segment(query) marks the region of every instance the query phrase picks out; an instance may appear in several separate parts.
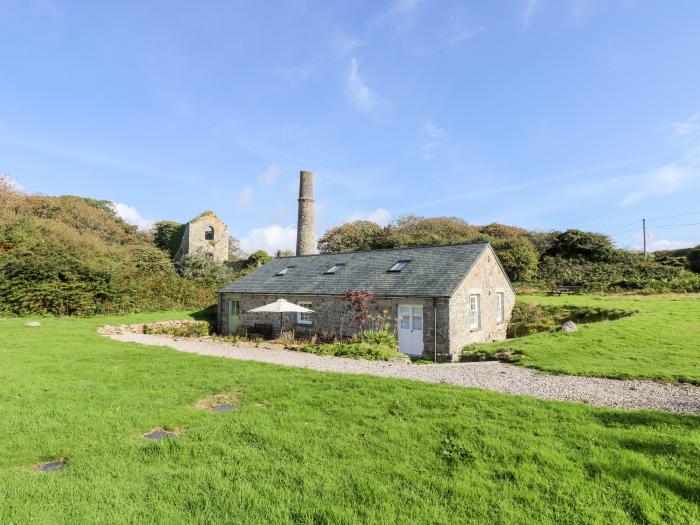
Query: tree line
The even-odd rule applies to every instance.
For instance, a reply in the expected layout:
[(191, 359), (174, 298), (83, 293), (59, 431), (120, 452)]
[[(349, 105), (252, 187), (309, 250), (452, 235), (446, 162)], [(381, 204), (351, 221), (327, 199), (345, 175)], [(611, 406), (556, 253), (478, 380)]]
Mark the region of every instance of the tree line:
[(700, 292), (700, 246), (689, 249), (653, 253), (645, 260), (641, 253), (616, 247), (609, 237), (598, 233), (573, 229), (562, 231), (536, 231), (495, 223), (483, 226), (473, 225), (458, 217), (438, 217), (430, 218), (409, 215), (398, 218), (384, 227), (369, 221), (354, 221), (329, 229), (318, 242), (320, 253), (337, 253), (386, 248), (490, 242), (512, 281), (542, 288), (564, 285), (579, 285), (591, 291)]

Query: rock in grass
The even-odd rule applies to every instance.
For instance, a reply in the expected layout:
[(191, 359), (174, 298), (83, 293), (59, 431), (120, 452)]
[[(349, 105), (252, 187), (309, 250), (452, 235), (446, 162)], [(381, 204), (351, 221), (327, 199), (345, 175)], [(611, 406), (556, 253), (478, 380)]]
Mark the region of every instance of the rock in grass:
[(25, 326), (28, 327), (37, 327), (41, 326), (41, 323), (36, 321), (32, 321), (25, 323)]
[(60, 471), (64, 469), (66, 465), (66, 461), (62, 459), (47, 462), (36, 465), (34, 468), (35, 471), (44, 473), (49, 472), (56, 472)]
[(579, 331), (578, 327), (573, 321), (569, 320), (563, 324), (561, 328), (562, 332), (570, 333), (574, 333)]

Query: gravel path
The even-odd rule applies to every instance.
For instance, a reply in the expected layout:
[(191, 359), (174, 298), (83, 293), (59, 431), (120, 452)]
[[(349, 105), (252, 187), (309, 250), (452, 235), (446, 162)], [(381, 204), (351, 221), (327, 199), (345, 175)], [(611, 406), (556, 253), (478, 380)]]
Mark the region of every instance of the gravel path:
[(587, 403), (593, 405), (627, 409), (648, 409), (700, 415), (700, 387), (687, 384), (668, 383), (645, 380), (624, 380), (548, 374), (522, 367), (495, 362), (430, 364), (420, 365), (401, 362), (369, 361), (323, 356), (268, 347), (261, 348), (202, 340), (175, 339), (170, 337), (129, 333), (106, 336), (119, 341), (132, 342), (154, 346), (166, 346), (184, 352), (312, 369), (317, 371), (371, 375), (471, 387), (511, 394), (519, 394), (544, 399)]

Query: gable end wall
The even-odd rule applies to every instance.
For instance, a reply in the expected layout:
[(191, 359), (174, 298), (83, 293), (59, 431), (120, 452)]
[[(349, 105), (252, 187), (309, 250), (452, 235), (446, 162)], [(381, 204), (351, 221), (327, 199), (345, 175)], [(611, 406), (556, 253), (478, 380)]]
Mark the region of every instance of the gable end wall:
[[(180, 247), (177, 254), (176, 259), (200, 249), (211, 254), (214, 259), (222, 262), (228, 260), (228, 230), (225, 224), (215, 216), (207, 214), (199, 218), (195, 221), (187, 224)], [(214, 230), (214, 241), (205, 240), (205, 232), (210, 225)]]
[[(465, 345), (479, 342), (501, 341), (505, 339), (507, 327), (510, 321), (515, 301), (515, 294), (509, 281), (497, 259), (493, 250), (490, 246), (483, 253), (470, 272), (451, 297), (449, 320), (450, 353), (453, 360), (458, 360)], [(472, 293), (480, 296), (481, 327), (477, 330), (469, 330), (469, 297)], [(504, 322), (497, 324), (496, 315), (497, 293), (504, 293)]]

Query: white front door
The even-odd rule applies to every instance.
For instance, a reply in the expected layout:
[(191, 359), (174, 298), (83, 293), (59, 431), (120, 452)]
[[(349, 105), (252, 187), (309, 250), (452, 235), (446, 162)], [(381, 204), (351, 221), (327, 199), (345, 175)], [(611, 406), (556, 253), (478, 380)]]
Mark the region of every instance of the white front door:
[(398, 337), (399, 341), (399, 352), (413, 356), (421, 356), (423, 352), (423, 307), (420, 305), (399, 305), (398, 313), (399, 317)]

